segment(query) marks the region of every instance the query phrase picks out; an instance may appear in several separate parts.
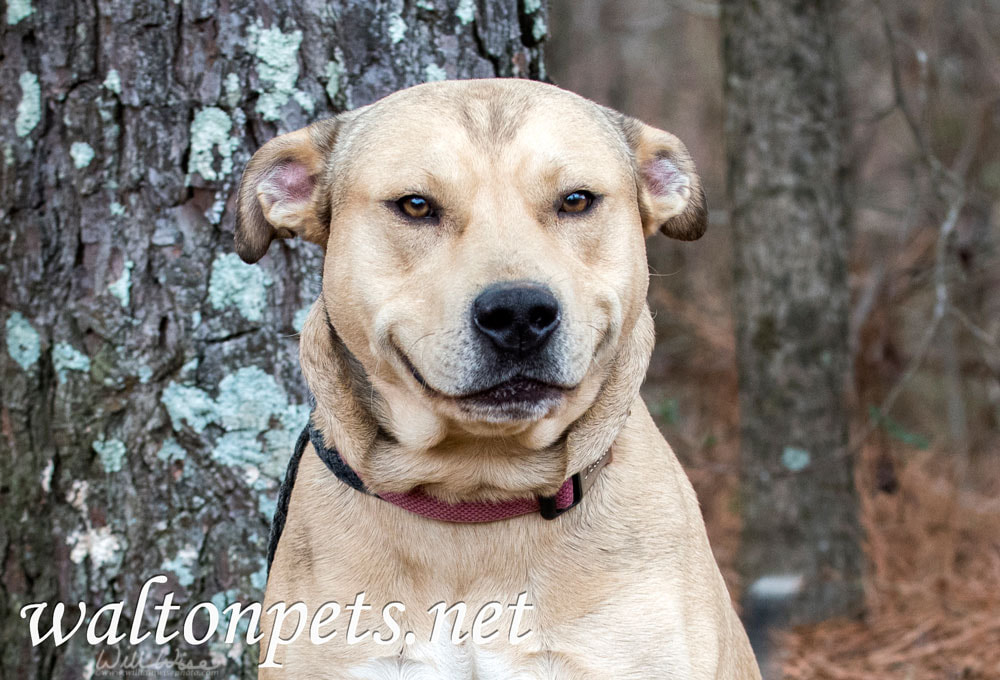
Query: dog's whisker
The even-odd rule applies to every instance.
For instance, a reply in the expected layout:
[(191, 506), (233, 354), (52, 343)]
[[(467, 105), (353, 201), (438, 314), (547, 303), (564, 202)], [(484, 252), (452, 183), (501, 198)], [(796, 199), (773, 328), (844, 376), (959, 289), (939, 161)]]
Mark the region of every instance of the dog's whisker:
[(406, 350), (406, 354), (409, 355), (417, 344), (423, 340), (438, 334), (438, 331), (431, 331), (421, 336), (414, 340)]
[(369, 407), (374, 413), (375, 407), (375, 396), (376, 392), (372, 378), (377, 376), (378, 374), (381, 363), (381, 358), (379, 355), (376, 359), (376, 363), (373, 371), (373, 375), (369, 379)]

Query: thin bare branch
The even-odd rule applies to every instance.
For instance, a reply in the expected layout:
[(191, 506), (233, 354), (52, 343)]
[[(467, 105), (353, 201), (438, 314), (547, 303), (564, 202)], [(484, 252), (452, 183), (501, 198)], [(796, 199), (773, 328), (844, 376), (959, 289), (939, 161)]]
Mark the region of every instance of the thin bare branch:
[(953, 306), (949, 308), (949, 313), (957, 319), (966, 329), (972, 336), (985, 345), (995, 350), (1000, 351), (1000, 342), (989, 333), (974, 323), (966, 314), (956, 307)]
[[(933, 152), (929, 138), (906, 97), (898, 51), (899, 42), (882, 0), (872, 0), (881, 15), (883, 32), (887, 42), (895, 106), (901, 112), (924, 164), (927, 168), (935, 197), (946, 207), (945, 217), (939, 225), (935, 248), (933, 279), (935, 302), (931, 317), (914, 355), (910, 360), (905, 370), (878, 407), (878, 414), (884, 416), (888, 414), (907, 384), (920, 369), (928, 355), (946, 316), (953, 315), (969, 328), (976, 328), (975, 337), (995, 342), (985, 332), (980, 330), (963, 314), (952, 305), (948, 283), (949, 244), (967, 199), (967, 193), (963, 177), (969, 165), (971, 157), (969, 150), (975, 146), (981, 133), (980, 126), (974, 125), (954, 168), (947, 168)], [(874, 417), (849, 446), (848, 451), (854, 454), (880, 423)], [(916, 48), (922, 67), (922, 73), (926, 72), (926, 53)], [(961, 412), (960, 405), (950, 404), (950, 409), (957, 413)]]

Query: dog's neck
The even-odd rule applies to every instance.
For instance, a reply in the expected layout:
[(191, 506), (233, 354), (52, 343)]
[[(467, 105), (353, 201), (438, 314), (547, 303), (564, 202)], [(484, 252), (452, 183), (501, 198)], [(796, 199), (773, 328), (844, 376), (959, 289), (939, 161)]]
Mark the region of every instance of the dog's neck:
[(447, 502), (505, 500), (517, 497), (554, 494), (568, 477), (598, 459), (609, 449), (625, 422), (645, 374), (653, 344), (653, 323), (645, 304), (624, 339), (593, 404), (550, 445), (536, 450), (504, 438), (476, 437), (459, 433), (449, 434), (429, 447), (404, 446), (395, 436), (390, 407), (373, 385), (361, 363), (353, 356), (335, 331), (320, 301), (314, 304), (301, 333), (300, 356), (303, 373), (316, 402), (312, 423), (321, 431), (328, 447), (336, 448), (345, 462), (357, 472), (368, 488), (377, 493), (391, 492), (402, 493), (418, 488)]

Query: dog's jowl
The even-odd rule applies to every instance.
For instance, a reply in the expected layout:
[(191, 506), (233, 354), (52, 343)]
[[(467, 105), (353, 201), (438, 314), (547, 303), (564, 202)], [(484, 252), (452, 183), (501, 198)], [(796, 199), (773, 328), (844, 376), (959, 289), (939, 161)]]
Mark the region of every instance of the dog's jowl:
[(678, 138), (550, 85), (520, 80), (482, 80), (424, 84), (268, 142), (248, 163), (240, 189), (236, 250), (249, 263), (262, 258), (275, 238), (302, 237), (325, 249), (322, 294), (312, 307), (301, 336), (301, 365), (316, 405), (288, 471), (275, 521), (261, 641), (261, 678), (452, 678), (456, 679), (759, 678), (759, 673), (712, 554), (692, 487), (638, 395), (653, 345), (644, 239), (658, 231), (677, 239), (697, 239), (707, 226), (703, 192), (692, 160)]

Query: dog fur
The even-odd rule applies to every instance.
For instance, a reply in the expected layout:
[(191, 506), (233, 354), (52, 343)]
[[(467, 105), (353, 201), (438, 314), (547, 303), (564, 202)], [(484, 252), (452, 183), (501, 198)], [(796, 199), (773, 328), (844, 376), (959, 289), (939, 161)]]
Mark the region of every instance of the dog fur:
[[(346, 643), (342, 618), (332, 641), (314, 646), (305, 635), (273, 652), (279, 668), (261, 667), (260, 678), (453, 678), (457, 679), (760, 678), (755, 661), (711, 552), (696, 497), (674, 454), (657, 429), (638, 394), (653, 345), (653, 326), (645, 298), (648, 281), (644, 239), (659, 230), (672, 238), (696, 239), (706, 227), (705, 202), (694, 164), (678, 138), (550, 85), (518, 79), (427, 83), (268, 142), (249, 162), (240, 187), (236, 250), (249, 263), (262, 258), (273, 238), (302, 237), (326, 249), (322, 293), (309, 314), (301, 335), (301, 367), (316, 401), (313, 424), (375, 493), (419, 490), (451, 503), (553, 494), (568, 476), (594, 462), (611, 446), (612, 460), (578, 507), (549, 522), (534, 514), (480, 525), (438, 523), (352, 489), (333, 477), (310, 446), (301, 461), (267, 587), (265, 610), (275, 603), (305, 603), (311, 614), (324, 602), (350, 603), (362, 591), (376, 615), (387, 602), (402, 602), (401, 629), (415, 632), (413, 644)], [(551, 289), (561, 305), (561, 323), (543, 353), (520, 367), (503, 364), (478, 345), (469, 321), (470, 303), (485, 286), (506, 281), (534, 281)], [(464, 602), (473, 613), (490, 600), (511, 603), (524, 591), (533, 606), (522, 625), (533, 633), (516, 645), (502, 635), (487, 644), (429, 642), (433, 604)], [(556, 397), (512, 406), (484, 405), (465, 397), (516, 374), (556, 385)], [(434, 219), (406, 217), (396, 206), (407, 195), (427, 196), (436, 208)], [(577, 215), (559, 211), (562, 198), (580, 189), (597, 197), (590, 209)], [(263, 616), (262, 660), (274, 619)], [(292, 619), (279, 633), (290, 638), (296, 624)]]

